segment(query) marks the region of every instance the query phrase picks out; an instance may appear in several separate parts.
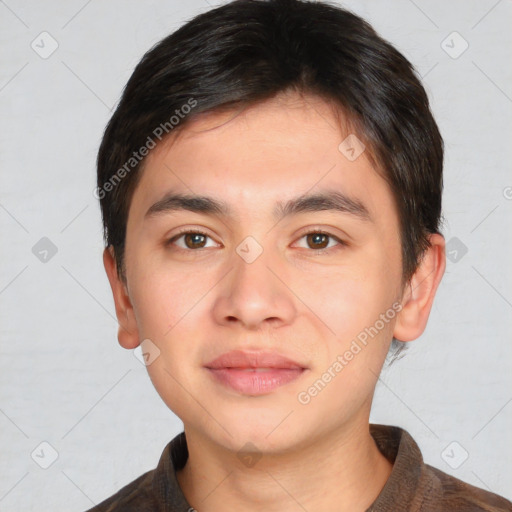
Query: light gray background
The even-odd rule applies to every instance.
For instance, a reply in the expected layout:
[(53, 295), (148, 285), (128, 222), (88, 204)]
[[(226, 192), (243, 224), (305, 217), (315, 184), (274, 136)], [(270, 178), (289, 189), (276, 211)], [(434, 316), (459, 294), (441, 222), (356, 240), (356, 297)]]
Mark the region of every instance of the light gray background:
[[(69, 2), (0, 0), (1, 65), (0, 70), (1, 173), (0, 222), (2, 236), (0, 282), (1, 320), (0, 417), (0, 511), (84, 511), (156, 465), (166, 443), (183, 429), (181, 421), (167, 409), (152, 386), (144, 366), (117, 342), (117, 324), (110, 290), (102, 263), (102, 242), (99, 206), (92, 194), (95, 183), (95, 157), (102, 132), (123, 87), (144, 51), (197, 13), (207, 10), (213, 1), (74, 0)], [(508, 0), (424, 0), (350, 1), (342, 3), (368, 20), (412, 61), (423, 78), (446, 145), (444, 232), (452, 252), (425, 334), (411, 345), (407, 355), (381, 374), (370, 421), (403, 426), (417, 439), (426, 462), (468, 482), (512, 499), (512, 371), (511, 314), (512, 136), (512, 2)], [(44, 264), (31, 250), (42, 237), (48, 237), (59, 251)], [(45, 60), (31, 48), (32, 41), (49, 50), (50, 39), (41, 42), (43, 30), (49, 32), (60, 46)], [(51, 451), (40, 442), (51, 443), (59, 458), (46, 470), (37, 465), (51, 462)], [(460, 51), (464, 42), (451, 32), (457, 31), (470, 45), (457, 59), (445, 53)], [(464, 256), (452, 239), (456, 236), (468, 249)], [(461, 460), (466, 450), (470, 456), (456, 469)]]

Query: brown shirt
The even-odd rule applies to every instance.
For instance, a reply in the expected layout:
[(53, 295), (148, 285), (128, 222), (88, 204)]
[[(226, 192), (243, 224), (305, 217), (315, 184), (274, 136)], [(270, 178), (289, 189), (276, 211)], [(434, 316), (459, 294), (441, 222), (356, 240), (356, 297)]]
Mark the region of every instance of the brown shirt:
[[(495, 512), (512, 511), (512, 502), (495, 494), (468, 484), (433, 467), (424, 463), (420, 449), (408, 432), (396, 426), (370, 424), (370, 432), (380, 450), (394, 465), (389, 478), (378, 497), (366, 512)], [(167, 444), (155, 469), (145, 473), (121, 489), (115, 494), (87, 512), (193, 512), (194, 510), (187, 502), (177, 481), (175, 471), (185, 465), (188, 455), (185, 433), (181, 432)]]

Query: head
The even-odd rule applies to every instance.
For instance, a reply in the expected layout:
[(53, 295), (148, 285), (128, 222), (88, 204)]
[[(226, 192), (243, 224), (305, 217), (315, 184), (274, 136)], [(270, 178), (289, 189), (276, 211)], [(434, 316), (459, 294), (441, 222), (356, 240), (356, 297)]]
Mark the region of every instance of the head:
[[(187, 424), (214, 430), (226, 444), (233, 443), (229, 408), (246, 407), (265, 442), (286, 443), (278, 432), (268, 439), (264, 435), (294, 406), (298, 411), (288, 434), (302, 440), (304, 421), (314, 430), (314, 416), (332, 414), (324, 429), (368, 411), (378, 375), (388, 352), (422, 334), (444, 266), (444, 241), (439, 229), (441, 213), (443, 143), (423, 88), (410, 62), (358, 16), (332, 4), (294, 0), (238, 0), (201, 14), (149, 50), (137, 66), (106, 129), (98, 155), (98, 186), (105, 236), (104, 263), (114, 295), (121, 345), (132, 349), (148, 338), (160, 355), (147, 369), (164, 402)], [(248, 397), (207, 388), (204, 364), (223, 352), (232, 349), (277, 349), (303, 363), (309, 373), (300, 379), (305, 390), (331, 367), (329, 385), (300, 402), (296, 384), (267, 395)], [(191, 400), (207, 393), (207, 403), (224, 400), (215, 421)], [(353, 351), (341, 370), (332, 369), (338, 355)], [(238, 424), (234, 429), (241, 440), (255, 434)]]

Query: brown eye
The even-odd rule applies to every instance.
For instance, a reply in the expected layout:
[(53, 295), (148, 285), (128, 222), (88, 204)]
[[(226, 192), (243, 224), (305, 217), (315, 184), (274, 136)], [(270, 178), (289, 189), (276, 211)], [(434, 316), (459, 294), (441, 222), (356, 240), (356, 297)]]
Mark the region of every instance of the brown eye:
[(318, 231), (311, 231), (303, 234), (300, 239), (306, 239), (306, 247), (302, 246), (303, 247), (310, 250), (319, 255), (340, 249), (341, 247), (347, 245), (344, 241), (329, 233), (317, 230)]
[(307, 241), (310, 245), (312, 249), (324, 249), (328, 244), (329, 235), (327, 235), (323, 233), (311, 233), (305, 236), (307, 236)]
[[(202, 249), (206, 247), (207, 240), (212, 238), (205, 233), (197, 231), (186, 231), (181, 233), (180, 233), (169, 240), (166, 244), (169, 246), (175, 243), (180, 248), (184, 250), (193, 250)], [(184, 245), (176, 243), (179, 239), (183, 239)]]
[(202, 234), (198, 233), (188, 233), (184, 235), (183, 234), (184, 238), (185, 244), (188, 248), (193, 249), (200, 247), (203, 247), (205, 242), (206, 236)]

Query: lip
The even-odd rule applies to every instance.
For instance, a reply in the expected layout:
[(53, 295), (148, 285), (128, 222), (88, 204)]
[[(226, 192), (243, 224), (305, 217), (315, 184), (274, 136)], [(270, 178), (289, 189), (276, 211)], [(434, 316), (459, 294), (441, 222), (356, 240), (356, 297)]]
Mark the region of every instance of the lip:
[(305, 367), (299, 363), (276, 352), (252, 352), (235, 350), (222, 355), (205, 365), (216, 381), (242, 394), (255, 395), (261, 395), (266, 394), (297, 379), (306, 371)]
[(210, 369), (235, 368), (239, 369), (250, 368), (263, 368), (286, 369), (304, 369), (305, 367), (299, 363), (276, 352), (270, 351), (262, 352), (264, 351), (255, 352), (239, 350), (234, 350), (223, 354), (204, 366)]

